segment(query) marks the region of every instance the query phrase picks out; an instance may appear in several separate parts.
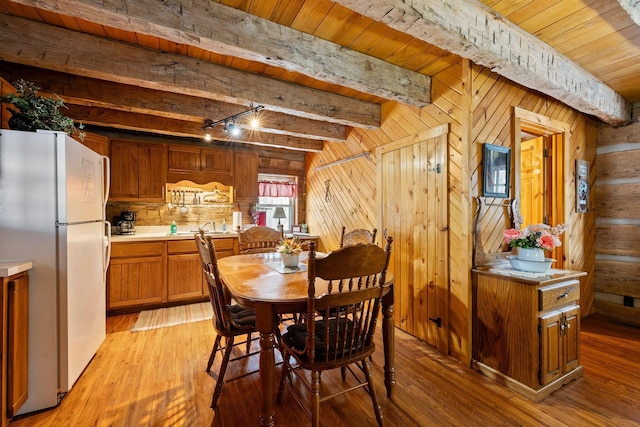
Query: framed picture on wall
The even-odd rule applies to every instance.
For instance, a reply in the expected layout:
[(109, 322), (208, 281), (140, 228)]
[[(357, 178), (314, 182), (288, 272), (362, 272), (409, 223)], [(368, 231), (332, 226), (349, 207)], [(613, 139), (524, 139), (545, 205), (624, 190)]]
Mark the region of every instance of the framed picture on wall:
[(292, 231), (293, 233), (297, 233), (301, 232), (301, 225), (293, 225), (292, 227)]
[(505, 198), (509, 198), (510, 188), (511, 148), (485, 143), (483, 147), (483, 157), (482, 161), (483, 171), (483, 196), (488, 197)]

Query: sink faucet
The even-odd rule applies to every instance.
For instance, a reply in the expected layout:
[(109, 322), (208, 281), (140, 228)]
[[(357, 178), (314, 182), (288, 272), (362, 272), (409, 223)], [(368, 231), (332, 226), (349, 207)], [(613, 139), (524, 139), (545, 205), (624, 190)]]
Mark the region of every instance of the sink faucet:
[(199, 226), (199, 230), (200, 232), (204, 232), (207, 225), (212, 225), (213, 231), (214, 233), (216, 230), (215, 222), (209, 221), (208, 221), (203, 224), (204, 225)]

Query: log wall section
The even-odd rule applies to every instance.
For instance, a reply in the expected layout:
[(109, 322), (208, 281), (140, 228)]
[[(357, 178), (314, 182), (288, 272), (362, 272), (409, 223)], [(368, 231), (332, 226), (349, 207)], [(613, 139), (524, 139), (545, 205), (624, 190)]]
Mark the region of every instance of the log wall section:
[(640, 123), (636, 114), (631, 124), (620, 128), (604, 127), (599, 130), (597, 155), (596, 194), (595, 259), (595, 311), (617, 321), (640, 327)]
[[(474, 199), (480, 194), (482, 144), (486, 142), (507, 146), (513, 144), (512, 118), (514, 106), (570, 124), (571, 133), (568, 164), (574, 165), (577, 158), (586, 159), (594, 170), (597, 131), (595, 121), (555, 100), (511, 82), (484, 68), (464, 60), (435, 75), (432, 80), (432, 104), (420, 109), (392, 102), (383, 105), (382, 126), (376, 130), (349, 129), (346, 143), (326, 143), (322, 153), (307, 153), (307, 219), (311, 233), (320, 234), (325, 250), (339, 247), (340, 228), (372, 228), (378, 223), (375, 148), (445, 123), (450, 125), (448, 156), (448, 190), (449, 252), (447, 256), (449, 267), (449, 307), (448, 318), (449, 354), (467, 363), (470, 359), (471, 309), (471, 278)], [(570, 227), (564, 240), (568, 242), (566, 268), (586, 271), (590, 273), (582, 284), (582, 315), (590, 314), (593, 304), (593, 280), (594, 214), (575, 214), (575, 205), (567, 206)], [(576, 200), (573, 165), (564, 182), (569, 198)], [(333, 163), (366, 152), (371, 154), (348, 162)], [(412, 325), (429, 321), (413, 313)], [(502, 215), (495, 215), (495, 221), (504, 224)], [(329, 167), (316, 168), (328, 164), (335, 164)]]

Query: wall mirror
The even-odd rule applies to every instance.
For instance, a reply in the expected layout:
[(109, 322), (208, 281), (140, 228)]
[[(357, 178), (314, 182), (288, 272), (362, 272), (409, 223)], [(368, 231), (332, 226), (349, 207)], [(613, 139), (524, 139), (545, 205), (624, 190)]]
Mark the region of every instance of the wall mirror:
[(485, 143), (483, 147), (483, 195), (486, 197), (509, 198), (510, 187), (511, 149), (506, 147)]

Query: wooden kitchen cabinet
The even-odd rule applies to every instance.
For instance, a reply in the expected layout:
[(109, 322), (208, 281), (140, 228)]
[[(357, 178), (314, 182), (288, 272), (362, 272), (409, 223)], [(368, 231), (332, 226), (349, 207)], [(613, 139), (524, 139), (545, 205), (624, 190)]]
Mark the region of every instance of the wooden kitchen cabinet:
[[(0, 326), (2, 330), (2, 346), (0, 353), (0, 426), (7, 426), (12, 418), (28, 398), (28, 354), (29, 326), (29, 280), (28, 271), (20, 268), (20, 272), (4, 274), (0, 276), (0, 283), (2, 287), (0, 293)], [(30, 262), (28, 268), (32, 268)]]
[(168, 145), (168, 157), (167, 178), (168, 182), (174, 183), (184, 180), (189, 180), (198, 184), (205, 184), (211, 182), (219, 182), (225, 185), (233, 185), (234, 167), (234, 156), (233, 151), (224, 149), (212, 148), (204, 148), (191, 146), (175, 145)]
[(473, 270), (473, 311), (472, 364), (474, 368), (534, 401), (540, 401), (565, 384), (582, 376), (579, 346), (580, 314), (580, 277), (587, 273), (564, 270), (552, 270), (552, 274), (537, 278), (525, 278), (488, 270)]
[(111, 167), (111, 188), (109, 200), (114, 201), (151, 201), (160, 202), (164, 201), (164, 191), (166, 180), (166, 146), (162, 144), (157, 144), (120, 140), (112, 140), (110, 149)]
[(157, 242), (147, 242), (113, 243), (110, 264), (107, 279), (107, 311), (112, 312), (134, 311), (145, 306), (163, 304), (167, 299), (166, 274), (165, 264), (166, 254), (166, 241)]
[(196, 245), (195, 240), (177, 240), (167, 242), (168, 251), (167, 268), (167, 289), (168, 301), (186, 301), (208, 297), (208, 293), (205, 292), (204, 279), (201, 262)]
[(28, 395), (28, 344), (29, 304), (29, 278), (27, 272), (25, 272), (10, 278), (9, 283), (8, 295), (9, 299), (8, 304), (9, 315), (7, 352), (8, 356), (7, 387), (7, 414), (9, 418), (13, 417), (27, 399)]
[(235, 165), (234, 188), (236, 193), (235, 198), (236, 202), (257, 203), (258, 199), (258, 165), (259, 161), (257, 153), (243, 152), (235, 152)]
[[(129, 312), (182, 303), (208, 300), (208, 293), (197, 248), (194, 239), (182, 239), (180, 240), (164, 240), (137, 242), (113, 242), (111, 258), (107, 279), (107, 309), (109, 314)], [(235, 255), (237, 238), (214, 238), (217, 258)]]
[[(183, 240), (167, 241), (168, 254), (167, 265), (167, 276), (168, 302), (183, 301), (204, 300), (208, 299), (208, 292), (200, 258), (194, 238), (188, 240)], [(216, 238), (214, 244), (217, 258), (221, 258), (234, 255), (234, 238)]]

